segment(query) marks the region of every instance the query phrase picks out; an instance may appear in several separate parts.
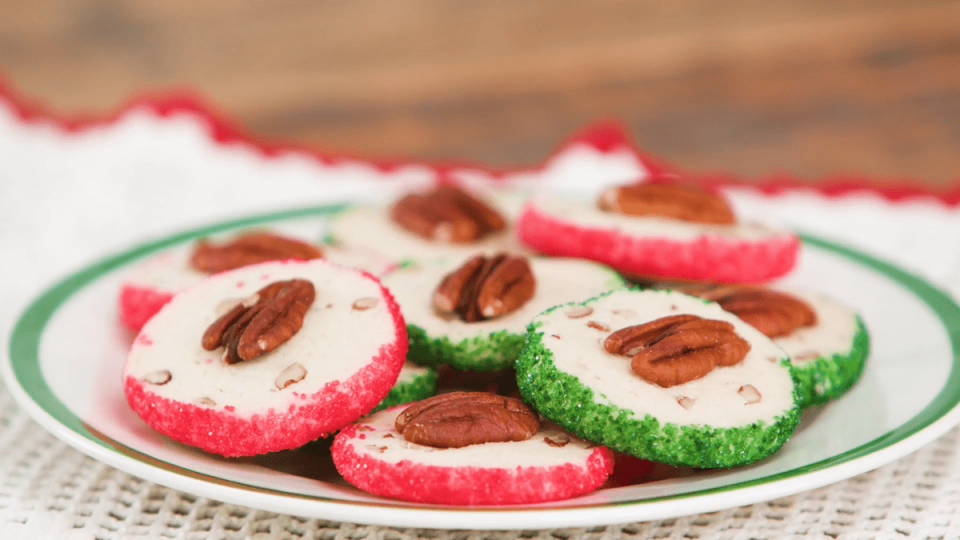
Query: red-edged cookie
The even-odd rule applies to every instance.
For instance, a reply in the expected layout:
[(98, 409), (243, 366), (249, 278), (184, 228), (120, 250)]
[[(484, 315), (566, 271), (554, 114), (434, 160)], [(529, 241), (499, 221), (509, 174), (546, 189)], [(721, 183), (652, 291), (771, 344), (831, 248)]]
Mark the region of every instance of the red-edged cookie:
[(636, 186), (627, 186), (606, 192), (597, 203), (545, 195), (530, 201), (521, 212), (516, 225), (519, 238), (525, 245), (548, 255), (585, 258), (605, 263), (624, 273), (640, 276), (723, 282), (763, 282), (786, 274), (795, 264), (800, 242), (796, 235), (759, 224), (737, 222), (721, 199), (702, 201), (699, 194), (716, 197), (708, 192), (690, 188), (696, 195), (688, 197), (685, 186), (672, 193), (669, 188), (655, 194), (653, 204), (647, 204), (647, 194), (609, 195)]
[(214, 243), (203, 240), (195, 244), (179, 247), (159, 253), (138, 264), (122, 283), (118, 300), (120, 320), (125, 327), (137, 331), (178, 292), (198, 283), (213, 273), (271, 260), (299, 259), (306, 260), (323, 257), (345, 266), (360, 268), (379, 275), (394, 265), (378, 254), (355, 249), (351, 250), (336, 246), (320, 246), (275, 233), (262, 231), (252, 231)]
[[(502, 505), (525, 504), (567, 499), (593, 491), (603, 484), (612, 471), (614, 460), (612, 451), (575, 437), (553, 424), (544, 422), (527, 440), (475, 444), (454, 448), (441, 448), (409, 442), (396, 427), (396, 418), (408, 408), (400, 406), (375, 413), (342, 430), (334, 439), (332, 454), (337, 469), (347, 481), (363, 490), (377, 495), (415, 502), (449, 505)], [(464, 407), (457, 403), (456, 408), (463, 412)], [(433, 399), (449, 396), (443, 393)]]
[[(404, 321), (392, 296), (372, 275), (320, 260), (268, 262), (217, 274), (177, 295), (146, 323), (132, 346), (123, 373), (125, 394), (131, 407), (152, 428), (180, 442), (226, 456), (243, 456), (293, 448), (344, 427), (372, 409), (384, 398), (398, 378), (408, 348)], [(301, 288), (276, 288), (298, 279), (312, 285), (313, 299)], [(244, 329), (244, 316), (258, 313)], [(221, 321), (220, 331), (211, 326)], [(219, 337), (208, 343), (209, 335)]]

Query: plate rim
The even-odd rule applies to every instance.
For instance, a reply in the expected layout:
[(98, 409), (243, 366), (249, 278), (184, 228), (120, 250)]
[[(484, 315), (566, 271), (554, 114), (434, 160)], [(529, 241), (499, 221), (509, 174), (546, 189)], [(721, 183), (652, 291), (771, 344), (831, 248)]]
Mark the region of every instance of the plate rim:
[[(360, 523), (405, 527), (464, 528), (464, 519), (475, 529), (520, 529), (583, 526), (668, 518), (755, 503), (827, 485), (882, 466), (927, 444), (960, 422), (960, 306), (949, 294), (909, 271), (848, 246), (815, 236), (800, 234), (803, 244), (833, 253), (883, 275), (905, 288), (933, 311), (946, 331), (952, 350), (953, 361), (942, 389), (922, 410), (893, 429), (857, 447), (804, 466), (750, 480), (684, 493), (630, 501), (606, 502), (568, 507), (543, 507), (536, 505), (512, 507), (476, 507), (408, 506), (400, 502), (369, 503), (285, 492), (220, 478), (166, 462), (97, 435), (67, 408), (49, 387), (41, 372), (39, 348), (44, 330), (57, 309), (72, 296), (103, 275), (160, 250), (202, 236), (233, 229), (292, 219), (333, 215), (350, 207), (347, 202), (285, 209), (214, 222), (143, 242), (90, 263), (71, 273), (37, 295), (20, 314), (13, 327), (0, 371), (15, 401), (45, 429), (74, 448), (113, 467), (172, 488), (231, 503), (278, 512)], [(376, 513), (364, 511), (372, 506), (378, 509)]]

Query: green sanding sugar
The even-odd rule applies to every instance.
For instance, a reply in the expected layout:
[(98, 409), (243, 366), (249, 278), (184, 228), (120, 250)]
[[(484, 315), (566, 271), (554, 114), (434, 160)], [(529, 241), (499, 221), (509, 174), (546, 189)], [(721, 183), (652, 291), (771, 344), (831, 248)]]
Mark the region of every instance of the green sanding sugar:
[(842, 395), (858, 381), (864, 369), (870, 346), (869, 336), (861, 318), (857, 316), (857, 329), (851, 349), (845, 353), (836, 353), (829, 357), (820, 357), (813, 360), (793, 364), (795, 378), (797, 382), (800, 401), (800, 406), (804, 408), (825, 403)]
[[(649, 414), (639, 417), (633, 411), (595, 400), (595, 391), (575, 377), (557, 368), (553, 361), (553, 355), (542, 339), (543, 333), (538, 331), (542, 323), (534, 322), (528, 328), (527, 341), (515, 365), (519, 390), (525, 401), (533, 406), (543, 415), (583, 438), (639, 458), (675, 465), (705, 468), (723, 468), (752, 463), (778, 450), (792, 434), (800, 419), (799, 396), (794, 388), (794, 406), (786, 410), (769, 424), (759, 421), (741, 427), (715, 428), (705, 425), (680, 425), (661, 422)], [(796, 376), (785, 357), (780, 364), (790, 370), (796, 384)], [(582, 303), (586, 305), (595, 298)]]
[(390, 407), (407, 403), (411, 403), (435, 395), (437, 386), (438, 374), (437, 370), (433, 368), (429, 368), (425, 373), (419, 374), (408, 380), (400, 380), (395, 384), (384, 398), (371, 412), (372, 413)]
[(455, 342), (446, 336), (430, 337), (425, 330), (415, 325), (407, 324), (409, 346), (407, 359), (424, 366), (436, 366), (442, 364), (447, 364), (457, 369), (468, 371), (495, 371), (512, 367), (523, 346), (525, 338), (525, 334), (517, 334), (502, 330), (483, 335), (466, 338)]

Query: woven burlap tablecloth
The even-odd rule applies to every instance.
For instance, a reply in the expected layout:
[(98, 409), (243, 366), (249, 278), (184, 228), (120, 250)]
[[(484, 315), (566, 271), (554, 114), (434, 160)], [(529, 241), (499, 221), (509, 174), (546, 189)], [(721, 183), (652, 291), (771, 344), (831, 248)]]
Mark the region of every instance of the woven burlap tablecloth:
[[(217, 140), (208, 118), (184, 112), (166, 115), (148, 107), (134, 107), (113, 121), (72, 131), (44, 118), (26, 120), (23, 113), (0, 100), (0, 253), (5, 264), (0, 319), (7, 336), (20, 310), (44, 287), (83, 265), (142, 240), (223, 218), (304, 204), (359, 198), (387, 198), (412, 185), (428, 182), (435, 172), (419, 164), (380, 168), (357, 160), (332, 161), (296, 151), (273, 153), (240, 141)], [(657, 521), (571, 529), (511, 531), (429, 530), (368, 526), (281, 515), (193, 496), (121, 472), (78, 452), (37, 425), (15, 403), (6, 387), (0, 387), (0, 539), (340, 539), (587, 538), (591, 539), (718, 538), (960, 538), (960, 433), (955, 429), (916, 452), (873, 471), (819, 489), (776, 500), (718, 512)], [(960, 297), (960, 211), (933, 197), (916, 196), (894, 201), (865, 189), (831, 197), (812, 189), (790, 189), (771, 196), (749, 188), (726, 189), (738, 210), (748, 215), (829, 238), (898, 264), (932, 282), (956, 298)], [(625, 180), (642, 172), (642, 165), (629, 149), (596, 149), (573, 144), (536, 170), (512, 172), (498, 181), (523, 186), (544, 182), (569, 187), (589, 177), (600, 183)], [(491, 175), (466, 168), (454, 174), (467, 182), (482, 182)]]

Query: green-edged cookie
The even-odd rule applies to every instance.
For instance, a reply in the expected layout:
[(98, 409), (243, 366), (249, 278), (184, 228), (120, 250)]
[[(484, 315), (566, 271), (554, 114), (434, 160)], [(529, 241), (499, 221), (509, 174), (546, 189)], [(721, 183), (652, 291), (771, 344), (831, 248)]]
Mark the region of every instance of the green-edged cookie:
[(385, 397), (370, 413), (394, 406), (414, 402), (435, 395), (437, 387), (438, 373), (435, 368), (419, 366), (407, 360), (403, 366), (397, 381)]
[(466, 322), (454, 315), (440, 314), (433, 306), (434, 293), (443, 278), (465, 263), (461, 260), (439, 263), (421, 263), (402, 266), (384, 276), (381, 281), (394, 295), (406, 320), (409, 340), (408, 360), (427, 366), (446, 364), (461, 370), (492, 371), (510, 368), (518, 356), (525, 340), (527, 323), (537, 314), (554, 305), (590, 297), (609, 290), (624, 287), (624, 282), (615, 272), (600, 264), (581, 260), (554, 258), (530, 258), (529, 263), (536, 284), (533, 297), (515, 310), (498, 317), (474, 322)]
[[(518, 385), (524, 400), (536, 407), (540, 413), (582, 437), (636, 457), (681, 466), (720, 468), (741, 465), (759, 460), (780, 448), (793, 432), (799, 420), (799, 405), (789, 361), (784, 351), (764, 335), (714, 303), (673, 291), (619, 290), (578, 303), (557, 306), (534, 318), (528, 329), (528, 339), (516, 365)], [(717, 367), (700, 378), (665, 388), (640, 378), (631, 368), (631, 358), (606, 352), (602, 343), (614, 331), (673, 315), (689, 314), (730, 323), (737, 334), (751, 345), (743, 361), (729, 367)]]
[(806, 407), (823, 404), (844, 394), (858, 381), (864, 369), (870, 346), (869, 334), (862, 320), (855, 312), (833, 300), (813, 293), (780, 289), (802, 300), (816, 312), (816, 323), (811, 326), (798, 328), (786, 336), (774, 338), (774, 342), (781, 346), (788, 354), (795, 369), (801, 406)]

